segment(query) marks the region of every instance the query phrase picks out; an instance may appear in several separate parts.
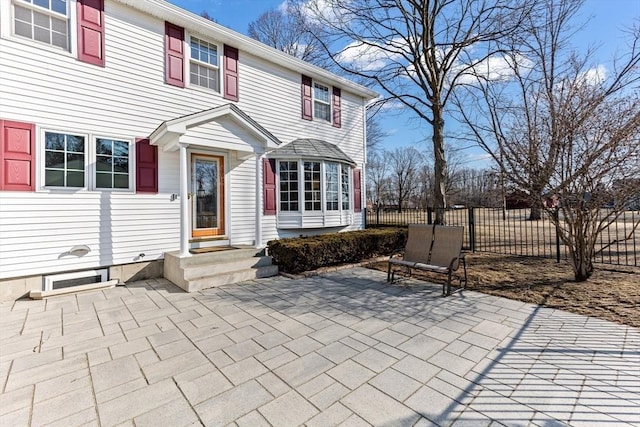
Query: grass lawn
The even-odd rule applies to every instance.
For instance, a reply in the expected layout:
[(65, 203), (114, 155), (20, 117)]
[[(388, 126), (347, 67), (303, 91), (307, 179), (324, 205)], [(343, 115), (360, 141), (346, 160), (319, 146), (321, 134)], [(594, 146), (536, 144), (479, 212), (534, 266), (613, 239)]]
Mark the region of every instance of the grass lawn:
[[(571, 266), (566, 262), (557, 263), (553, 260), (541, 258), (487, 253), (467, 254), (469, 284), (467, 289), (540, 305), (608, 320), (640, 328), (640, 268), (628, 267), (616, 267), (608, 265), (597, 264), (595, 273), (588, 281), (580, 283), (574, 282)], [(447, 276), (414, 270), (413, 277), (441, 285)], [(368, 267), (386, 271), (387, 267), (386, 262), (371, 263)]]

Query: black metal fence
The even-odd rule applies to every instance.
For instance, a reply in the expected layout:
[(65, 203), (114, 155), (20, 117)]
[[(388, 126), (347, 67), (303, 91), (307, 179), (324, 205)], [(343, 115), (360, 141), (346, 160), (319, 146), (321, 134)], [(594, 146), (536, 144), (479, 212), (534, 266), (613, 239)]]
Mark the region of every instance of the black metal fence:
[[(559, 260), (568, 258), (568, 249), (560, 240), (555, 226), (544, 212), (540, 220), (533, 221), (529, 220), (530, 209), (512, 209), (505, 211), (501, 208), (466, 208), (445, 210), (446, 223), (450, 225), (461, 225), (465, 227), (464, 246), (466, 250), (484, 252), (543, 257)], [(598, 244), (601, 250), (594, 261), (598, 263), (629, 266), (640, 266), (640, 229), (633, 229), (640, 219), (640, 211), (626, 211), (601, 234)], [(436, 214), (431, 210), (406, 209), (401, 212), (370, 209), (366, 209), (366, 227), (395, 226), (402, 226), (412, 223), (432, 224)]]

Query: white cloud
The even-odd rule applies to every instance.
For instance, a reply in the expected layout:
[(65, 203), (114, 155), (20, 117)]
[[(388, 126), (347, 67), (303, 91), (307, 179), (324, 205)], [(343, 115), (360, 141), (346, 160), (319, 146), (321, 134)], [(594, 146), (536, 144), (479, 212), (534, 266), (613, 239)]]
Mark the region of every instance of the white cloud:
[[(531, 68), (533, 65), (531, 61), (523, 55), (516, 54), (510, 55), (492, 56), (477, 63), (467, 70), (460, 76), (458, 82), (464, 84), (472, 84), (480, 80), (487, 81), (502, 81), (509, 80), (514, 74), (514, 68), (524, 69)], [(465, 65), (459, 65), (460, 69)]]
[(359, 71), (374, 71), (382, 69), (391, 62), (398, 60), (400, 57), (400, 52), (394, 52), (397, 46), (389, 45), (393, 48), (383, 47), (376, 45), (368, 45), (356, 41), (345, 46), (336, 59), (340, 62), (348, 64)]
[(596, 67), (581, 73), (577, 76), (577, 83), (584, 83), (590, 86), (596, 86), (603, 83), (606, 80), (608, 71), (604, 65), (601, 64)]
[(285, 14), (288, 10), (289, 6), (289, 2), (288, 0), (284, 0), (283, 2), (278, 5), (276, 9), (281, 12)]

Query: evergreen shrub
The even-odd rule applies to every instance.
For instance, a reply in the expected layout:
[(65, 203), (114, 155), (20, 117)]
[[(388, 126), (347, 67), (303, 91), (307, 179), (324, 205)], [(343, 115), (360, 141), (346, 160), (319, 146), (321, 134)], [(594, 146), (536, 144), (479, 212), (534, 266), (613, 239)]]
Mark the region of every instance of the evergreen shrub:
[(322, 267), (347, 263), (352, 263), (379, 256), (390, 255), (395, 249), (405, 246), (407, 237), (407, 228), (380, 228), (327, 234), (313, 236), (303, 236), (296, 238), (286, 238), (267, 242), (269, 253), (281, 271), (294, 274), (316, 269)]

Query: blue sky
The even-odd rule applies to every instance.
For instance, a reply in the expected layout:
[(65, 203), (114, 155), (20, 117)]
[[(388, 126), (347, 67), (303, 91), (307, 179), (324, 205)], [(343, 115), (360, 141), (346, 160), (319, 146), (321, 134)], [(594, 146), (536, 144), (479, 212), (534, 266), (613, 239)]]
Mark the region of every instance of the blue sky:
[[(622, 29), (631, 26), (635, 18), (640, 20), (640, 0), (586, 0), (579, 19), (587, 22), (585, 28), (577, 34), (574, 44), (581, 50), (593, 45), (598, 48), (596, 57), (606, 64), (616, 50), (624, 44)], [(205, 10), (222, 25), (246, 35), (248, 25), (266, 10), (279, 6), (283, 0), (169, 0), (171, 3), (198, 14)], [(414, 146), (422, 151), (430, 150), (430, 132), (425, 126), (419, 123), (408, 114), (382, 117), (381, 123), (388, 136), (383, 143), (385, 149), (392, 149), (399, 146)], [(476, 160), (485, 156), (479, 148), (470, 148), (462, 151), (467, 166), (481, 168), (486, 166), (485, 162)], [(449, 131), (454, 130), (449, 126)]]

